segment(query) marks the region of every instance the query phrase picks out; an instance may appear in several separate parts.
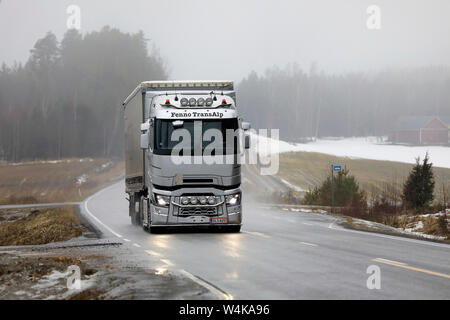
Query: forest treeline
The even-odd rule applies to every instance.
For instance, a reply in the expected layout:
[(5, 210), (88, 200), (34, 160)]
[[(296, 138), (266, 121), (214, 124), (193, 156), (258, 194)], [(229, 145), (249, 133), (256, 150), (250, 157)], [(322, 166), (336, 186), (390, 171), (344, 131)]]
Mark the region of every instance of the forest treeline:
[[(82, 34), (74, 30), (69, 30), (59, 42), (53, 33), (48, 33), (36, 42), (26, 63), (9, 66), (3, 64), (0, 70), (0, 160), (15, 161), (38, 159), (55, 159), (71, 157), (123, 157), (123, 115), (120, 105), (123, 100), (141, 80), (167, 80), (168, 72), (162, 58), (156, 49), (148, 50), (148, 41), (143, 33), (129, 34), (105, 26), (101, 31)], [(385, 135), (391, 131), (397, 117), (405, 115), (431, 115), (450, 116), (450, 67), (430, 67), (388, 70), (381, 72), (353, 73), (341, 75), (332, 75), (319, 71), (315, 64), (307, 72), (294, 63), (283, 69), (272, 67), (262, 74), (252, 72), (237, 84), (238, 104), (245, 119), (251, 122), (254, 128), (280, 128), (280, 138), (294, 140), (311, 137)]]
[(450, 67), (429, 67), (405, 69), (394, 69), (381, 72), (353, 73), (342, 75), (330, 75), (319, 71), (314, 63), (306, 73), (294, 63), (283, 69), (272, 67), (262, 75), (252, 72), (240, 82), (238, 90), (239, 105), (243, 108), (244, 117), (250, 120), (254, 128), (280, 128), (280, 138), (296, 141), (304, 138), (332, 136), (337, 137), (362, 136), (374, 135), (376, 136), (387, 135), (391, 132), (398, 117), (410, 115), (419, 116), (429, 115), (450, 116)]
[(93, 32), (82, 35), (76, 30), (69, 30), (60, 42), (53, 33), (48, 33), (36, 42), (28, 60), (24, 65), (17, 64), (10, 67), (3, 64), (0, 71), (0, 160), (17, 161), (28, 159), (40, 159), (78, 157), (114, 157), (123, 155), (123, 114), (120, 106), (123, 100), (141, 80), (163, 79), (167, 78), (167, 72), (163, 62), (156, 49), (149, 53), (146, 37), (141, 31), (135, 34), (123, 33), (116, 29), (106, 27), (98, 32)]

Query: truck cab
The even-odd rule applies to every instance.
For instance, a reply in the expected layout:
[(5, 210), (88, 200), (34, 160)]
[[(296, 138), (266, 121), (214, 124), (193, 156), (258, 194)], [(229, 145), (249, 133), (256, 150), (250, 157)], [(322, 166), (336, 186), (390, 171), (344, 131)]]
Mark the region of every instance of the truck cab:
[(251, 126), (239, 117), (233, 82), (229, 81), (147, 81), (141, 83), (124, 102), (125, 130), (126, 192), (129, 196), (129, 214), (133, 225), (142, 225), (145, 230), (157, 232), (168, 227), (219, 227), (234, 232), (239, 232), (242, 224), (241, 159), (245, 147), (249, 147), (249, 137), (242, 133)]

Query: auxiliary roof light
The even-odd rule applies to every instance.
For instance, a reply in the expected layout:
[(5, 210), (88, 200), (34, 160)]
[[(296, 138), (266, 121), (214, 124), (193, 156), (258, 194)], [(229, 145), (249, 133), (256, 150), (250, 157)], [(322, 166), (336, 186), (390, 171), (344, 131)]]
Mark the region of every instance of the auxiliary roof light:
[(180, 101), (181, 106), (188, 106), (189, 102), (187, 98), (182, 98)]
[(197, 101), (197, 105), (200, 106), (204, 106), (205, 102), (205, 99), (203, 98), (199, 98)]
[(222, 100), (222, 104), (227, 104), (227, 102), (225, 98), (223, 99)]
[(166, 100), (165, 104), (168, 105), (170, 105), (170, 99), (166, 99)]
[(191, 106), (195, 106), (197, 102), (195, 98), (190, 98), (189, 101), (189, 105)]
[(207, 98), (205, 102), (206, 106), (211, 106), (213, 103), (213, 99), (211, 98)]

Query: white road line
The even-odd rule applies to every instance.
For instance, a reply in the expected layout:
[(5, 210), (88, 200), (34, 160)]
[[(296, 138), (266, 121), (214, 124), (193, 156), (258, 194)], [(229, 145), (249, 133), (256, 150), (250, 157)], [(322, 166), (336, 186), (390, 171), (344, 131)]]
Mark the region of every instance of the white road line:
[(335, 220), (329, 224), (328, 228), (331, 229), (335, 229), (333, 227), (334, 223), (338, 220)]
[(390, 260), (382, 258), (376, 258), (375, 260), (374, 258), (374, 262), (376, 260), (381, 260), (381, 261), (393, 263), (406, 266), (408, 265), (406, 263), (398, 262), (399, 261)]
[(335, 222), (333, 222), (328, 228), (333, 230), (347, 232), (360, 234), (361, 235), (377, 237), (400, 241), (408, 242), (413, 243), (425, 245), (439, 247), (443, 248), (450, 249), (450, 245), (437, 243), (429, 241), (419, 240), (401, 237), (399, 236), (393, 236), (375, 233), (371, 232), (367, 232), (342, 228), (336, 228), (331, 225)]
[(123, 239), (124, 241), (128, 242), (132, 241), (131, 240), (124, 238)]
[(139, 244), (135, 243), (133, 243), (133, 246), (140, 248), (141, 246)]
[[(219, 297), (228, 300), (232, 300), (233, 296), (219, 289), (205, 281), (199, 278), (184, 270), (180, 270), (183, 274), (196, 283), (205, 288)], [(86, 212), (97, 222), (117, 237), (124, 238), (116, 232), (106, 225), (95, 216), (89, 209), (87, 205), (90, 199), (96, 196), (114, 186), (115, 185), (108, 187), (91, 196), (86, 200), (84, 204)], [(160, 259), (160, 261), (170, 266), (174, 265), (170, 260), (166, 259)], [(152, 255), (159, 256), (161, 255), (156, 252), (150, 250), (146, 250), (147, 253)], [(140, 247), (138, 244), (134, 243), (135, 246)]]
[(310, 226), (313, 226), (313, 224), (303, 222), (302, 224)]
[(171, 260), (166, 259), (160, 259), (160, 261), (170, 266), (172, 266), (175, 264), (170, 261)]
[(187, 277), (196, 283), (212, 292), (217, 296), (223, 299), (228, 300), (233, 300), (233, 296), (225, 292), (214, 286), (194, 275), (183, 269), (179, 271), (184, 274)]
[(150, 250), (146, 250), (146, 253), (150, 254), (148, 255), (159, 256), (157, 257), (161, 256), (161, 254), (157, 252)]
[[(108, 226), (105, 224), (94, 215), (92, 213), (89, 209), (88, 206), (88, 202), (91, 198), (92, 196), (85, 201), (85, 209), (86, 211), (89, 215), (91, 217), (97, 222), (113, 234), (117, 237), (122, 238), (123, 238), (122, 235), (119, 234), (113, 230)], [(104, 188), (102, 191), (105, 190)]]
[(306, 242), (300, 242), (300, 243), (305, 245), (317, 247), (319, 245), (315, 244)]

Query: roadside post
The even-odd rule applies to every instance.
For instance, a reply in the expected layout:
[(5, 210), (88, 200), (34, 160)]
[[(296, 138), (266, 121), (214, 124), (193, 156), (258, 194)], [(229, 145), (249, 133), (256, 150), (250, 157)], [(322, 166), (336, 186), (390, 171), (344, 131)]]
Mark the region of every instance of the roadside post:
[(331, 165), (331, 213), (334, 214), (334, 172), (338, 172), (342, 171), (342, 166), (340, 165)]

